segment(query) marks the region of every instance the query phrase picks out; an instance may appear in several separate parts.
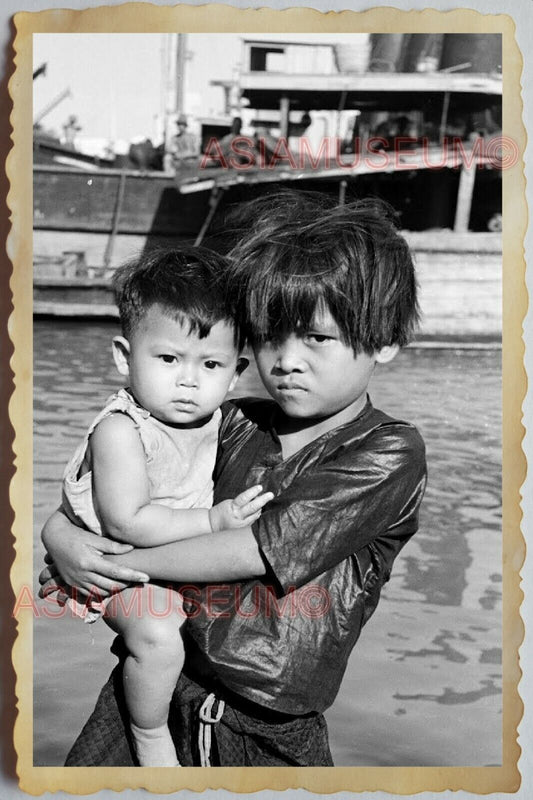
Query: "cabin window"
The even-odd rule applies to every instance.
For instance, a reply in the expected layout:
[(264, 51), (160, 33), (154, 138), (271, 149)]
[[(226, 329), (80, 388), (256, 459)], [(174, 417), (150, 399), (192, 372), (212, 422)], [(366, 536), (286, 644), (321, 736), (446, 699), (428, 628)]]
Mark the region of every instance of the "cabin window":
[(250, 71), (274, 71), (278, 72), (283, 70), (285, 52), (284, 48), (267, 46), (269, 47), (264, 47), (252, 46), (250, 49)]

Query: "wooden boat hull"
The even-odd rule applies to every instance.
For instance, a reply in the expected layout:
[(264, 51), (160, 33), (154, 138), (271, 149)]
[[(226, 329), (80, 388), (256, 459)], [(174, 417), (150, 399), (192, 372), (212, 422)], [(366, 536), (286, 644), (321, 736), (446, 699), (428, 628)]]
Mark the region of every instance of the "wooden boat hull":
[[(501, 277), (502, 263), (500, 234), (494, 233), (470, 233), (461, 235), (448, 232), (425, 232), (406, 234), (416, 259), (422, 313), (421, 338), (441, 339), (445, 338), (486, 340), (497, 341), (501, 336)], [(45, 316), (98, 317), (113, 318), (117, 316), (109, 278), (81, 278), (73, 275), (34, 279), (34, 311), (36, 315)], [(121, 247), (127, 249), (128, 243), (121, 242)], [(140, 237), (136, 244), (141, 245)]]
[[(191, 169), (177, 178), (163, 173), (122, 172), (115, 170), (84, 171), (37, 165), (34, 174), (34, 312), (39, 315), (115, 317), (110, 278), (115, 267), (145, 249), (195, 239), (212, 202), (211, 186), (218, 185), (224, 188), (222, 208), (265, 192), (298, 182), (298, 186), (338, 192), (342, 175), (297, 174), (279, 170), (255, 180), (249, 175), (236, 176), (234, 171)], [(471, 337), (497, 339), (501, 336), (501, 234), (478, 231), (456, 234), (452, 230), (460, 171), (446, 170), (421, 172), (346, 174), (348, 188), (358, 195), (396, 193), (395, 206), (413, 226), (427, 227), (428, 218), (438, 230), (422, 230), (406, 233), (416, 255), (422, 310), (422, 335), (429, 337)], [(488, 200), (488, 214), (498, 207), (498, 192), (486, 190), (499, 176), (485, 171), (482, 184), (478, 189), (479, 201), (476, 205), (478, 218)], [(419, 213), (420, 203), (425, 207), (426, 220)]]

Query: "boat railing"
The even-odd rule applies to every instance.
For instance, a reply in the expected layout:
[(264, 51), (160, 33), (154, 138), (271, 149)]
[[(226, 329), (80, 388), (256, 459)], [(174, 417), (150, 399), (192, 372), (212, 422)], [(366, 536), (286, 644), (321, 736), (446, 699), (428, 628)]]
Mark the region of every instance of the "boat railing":
[(65, 251), (60, 255), (54, 256), (34, 254), (34, 284), (65, 285), (69, 282), (79, 286), (109, 286), (115, 269), (102, 265), (87, 265), (85, 251), (76, 250), (74, 251)]

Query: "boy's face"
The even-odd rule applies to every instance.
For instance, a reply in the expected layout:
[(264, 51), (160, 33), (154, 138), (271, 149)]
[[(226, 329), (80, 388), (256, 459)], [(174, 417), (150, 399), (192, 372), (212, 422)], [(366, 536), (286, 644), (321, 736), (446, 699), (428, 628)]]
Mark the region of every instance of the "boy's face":
[[(318, 420), (331, 419), (333, 427), (353, 419), (362, 409), (366, 402), (366, 392), (376, 361), (390, 360), (397, 352), (397, 348), (384, 348), (379, 354), (369, 355), (364, 352), (356, 355), (351, 347), (343, 342), (338, 326), (328, 309), (317, 310), (311, 327), (307, 330), (289, 333), (279, 341), (265, 341), (253, 347), (260, 376), (267, 390), (288, 418), (303, 420)], [(390, 351), (390, 358), (380, 356), (385, 350)]]
[(185, 426), (194, 426), (208, 420), (213, 413), (222, 403), (228, 391), (234, 387), (239, 373), (246, 365), (246, 359), (239, 359), (234, 340), (234, 330), (232, 325), (224, 321), (217, 322), (206, 337), (200, 339), (196, 332), (190, 332), (188, 322), (182, 323), (169, 317), (159, 305), (149, 307), (128, 340), (117, 336), (113, 342), (115, 359), (120, 373), (129, 377), (129, 385), (137, 402), (157, 419), (170, 425)]

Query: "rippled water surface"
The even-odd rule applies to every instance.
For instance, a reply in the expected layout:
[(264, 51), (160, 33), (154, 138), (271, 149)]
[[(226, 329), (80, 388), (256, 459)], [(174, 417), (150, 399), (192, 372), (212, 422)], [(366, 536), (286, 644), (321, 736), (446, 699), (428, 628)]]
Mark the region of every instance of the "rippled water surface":
[[(392, 579), (385, 588), (379, 608), (364, 631), (353, 654), (339, 696), (327, 715), (336, 765), (492, 765), (501, 763), (501, 534), (500, 353), (489, 351), (440, 351), (408, 349), (391, 364), (377, 369), (371, 388), (372, 402), (388, 412), (416, 423), (425, 438), (428, 452), (429, 484), (421, 515), (420, 529), (397, 560)], [(113, 324), (40, 321), (35, 326), (35, 488), (34, 493), (35, 575), (40, 571), (43, 552), (38, 533), (44, 521), (59, 502), (61, 471), (92, 417), (120, 381), (111, 360), (110, 341), (117, 329)], [(90, 711), (115, 659), (108, 652), (112, 635), (104, 624), (88, 626), (67, 617), (57, 620), (44, 616), (42, 603), (35, 624), (35, 764), (59, 765)], [(256, 372), (250, 368), (238, 384), (238, 394), (264, 394)]]

